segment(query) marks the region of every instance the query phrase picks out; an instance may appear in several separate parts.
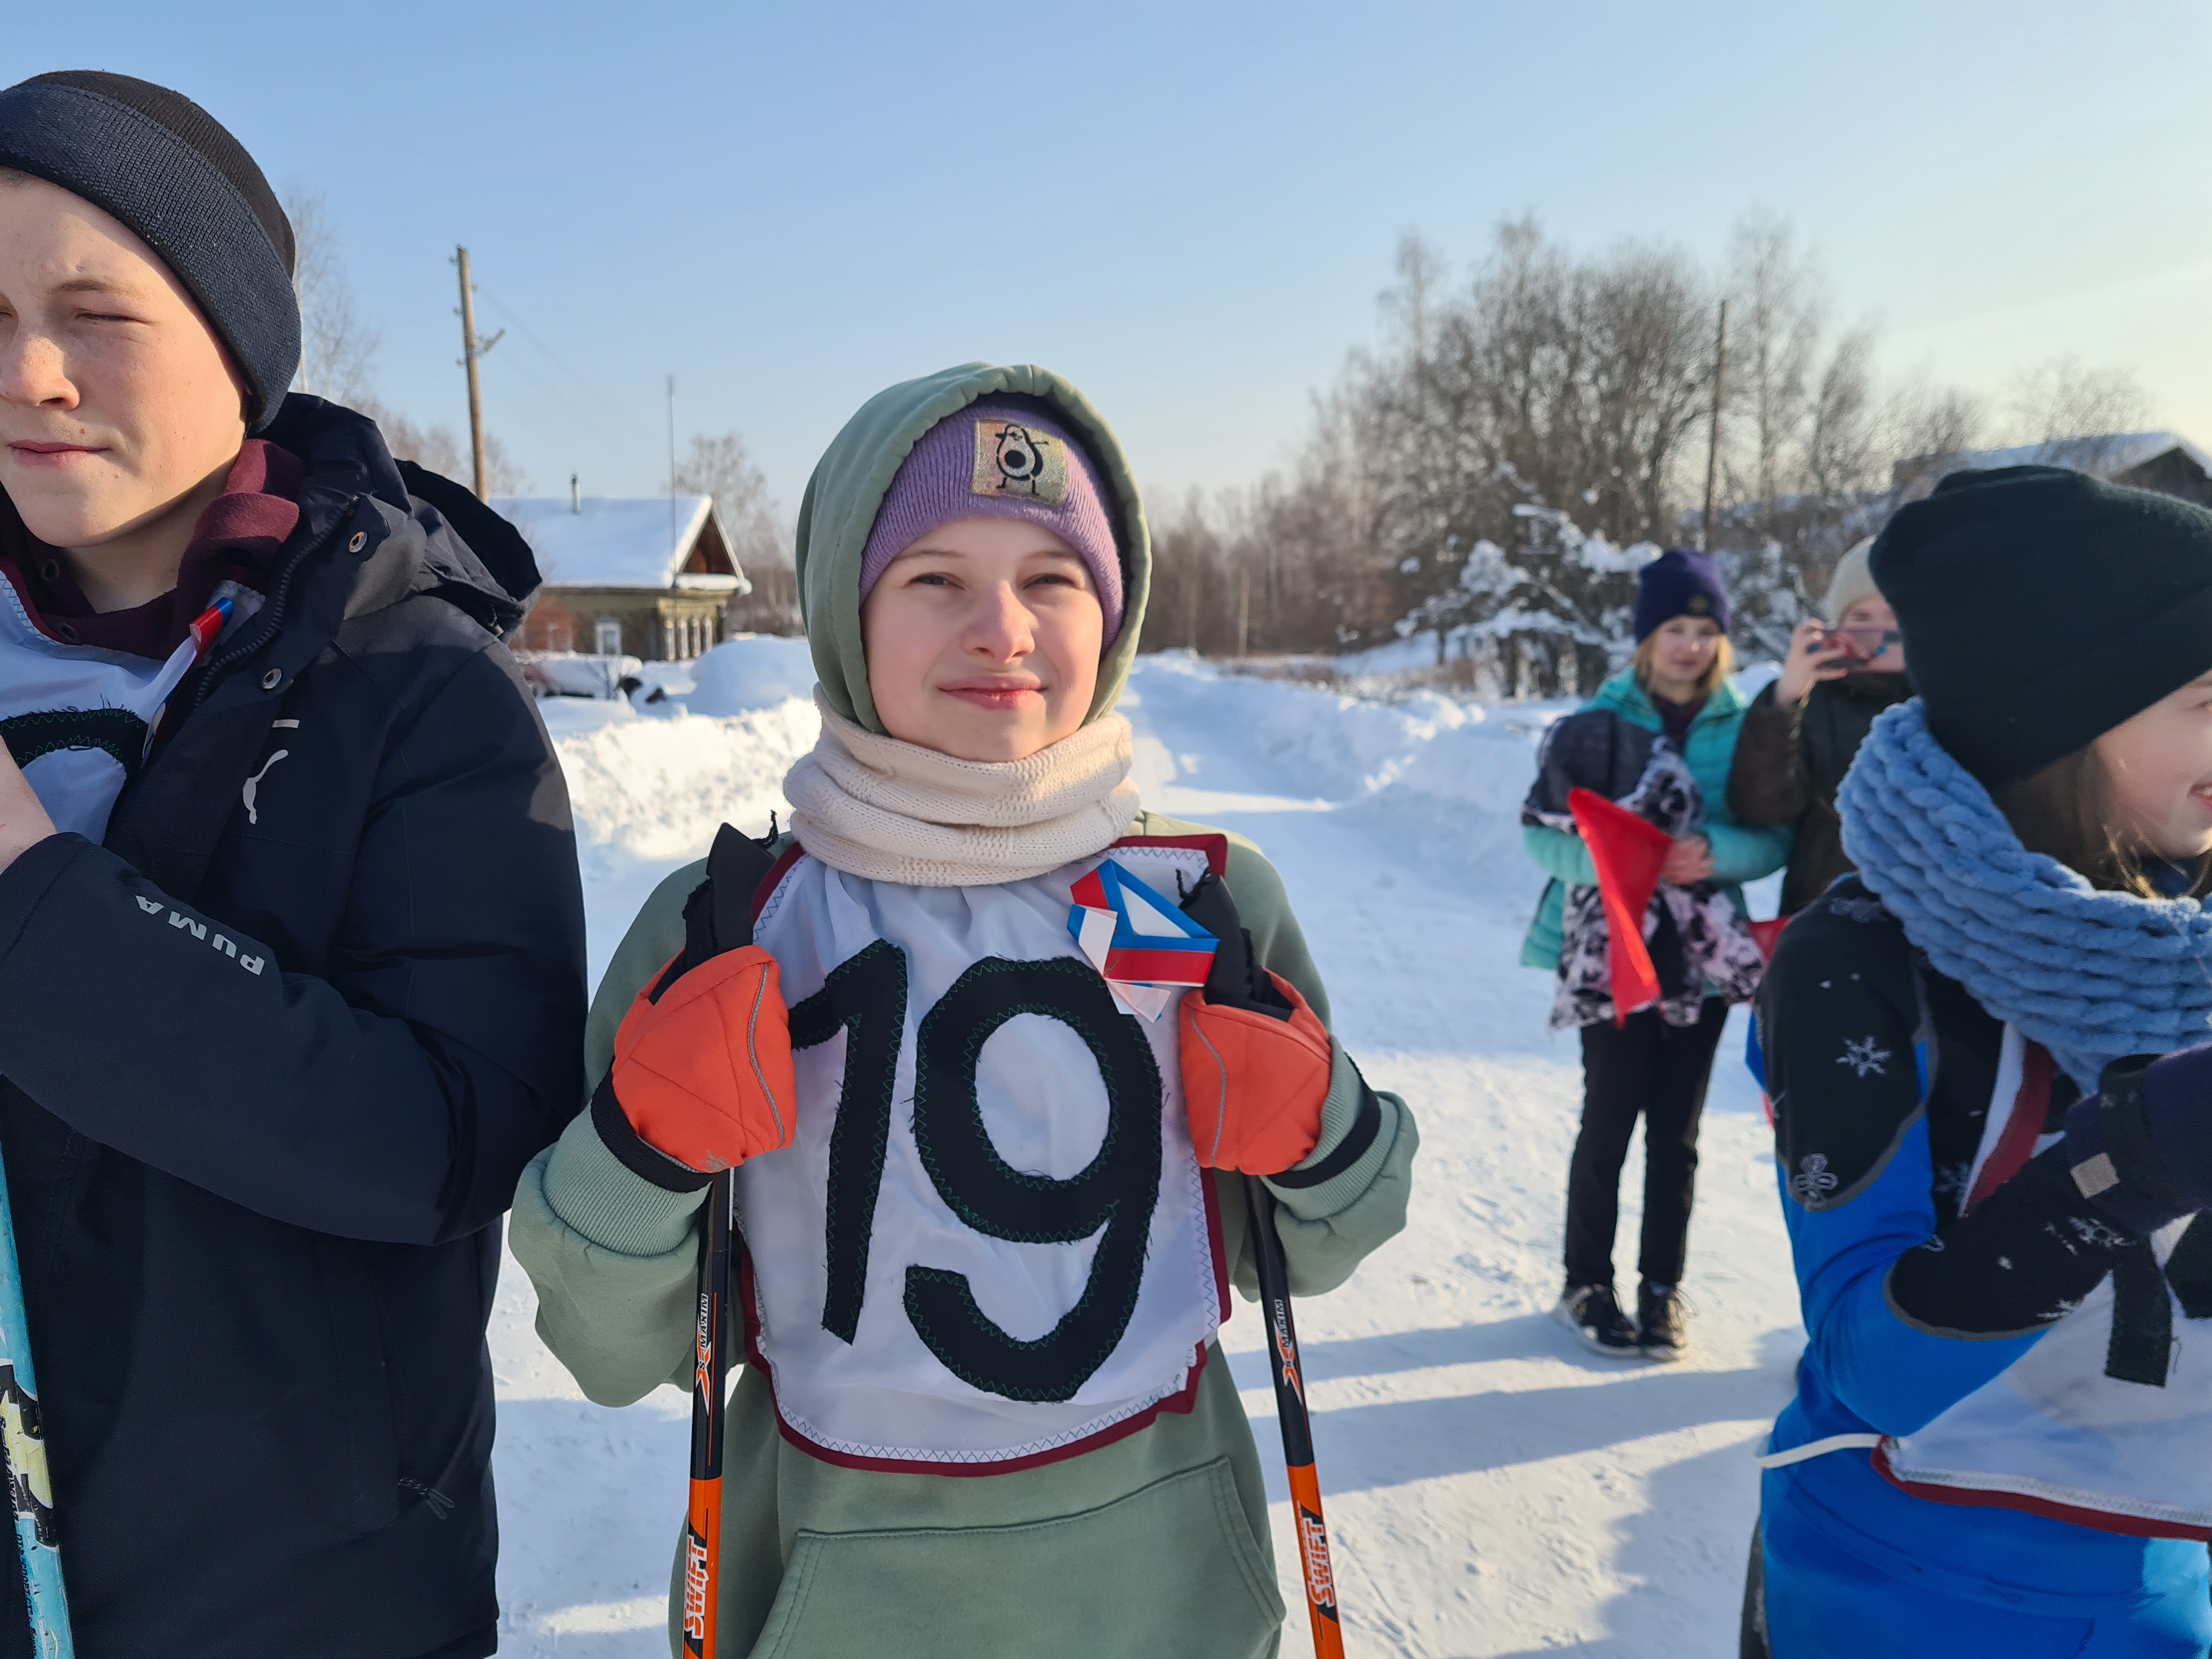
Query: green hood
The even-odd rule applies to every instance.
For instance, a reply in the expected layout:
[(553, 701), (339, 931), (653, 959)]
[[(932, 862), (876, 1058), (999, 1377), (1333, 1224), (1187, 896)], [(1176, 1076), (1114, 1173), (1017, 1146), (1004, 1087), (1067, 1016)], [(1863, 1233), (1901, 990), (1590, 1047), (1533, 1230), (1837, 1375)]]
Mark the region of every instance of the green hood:
[(798, 520), (796, 563), (801, 608), (817, 675), (832, 708), (871, 732), (883, 733), (867, 681), (860, 614), (859, 586), (864, 553), (878, 508), (906, 455), (935, 423), (985, 397), (1001, 393), (1032, 396), (1046, 401), (1090, 452), (1114, 509), (1125, 583), (1125, 608), (1121, 629), (1102, 662), (1091, 720), (1110, 710), (1122, 689), (1137, 647), (1148, 593), (1151, 563), (1149, 534), (1139, 493), (1123, 452), (1112, 432), (1083, 394), (1061, 377), (1033, 365), (1000, 366), (973, 362), (891, 386), (866, 403), (834, 439), (807, 484)]

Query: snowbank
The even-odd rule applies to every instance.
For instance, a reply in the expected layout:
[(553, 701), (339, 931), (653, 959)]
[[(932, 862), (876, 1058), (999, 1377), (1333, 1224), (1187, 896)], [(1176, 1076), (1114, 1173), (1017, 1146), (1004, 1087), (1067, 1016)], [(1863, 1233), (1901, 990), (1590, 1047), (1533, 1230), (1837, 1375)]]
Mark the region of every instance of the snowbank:
[[(790, 764), (814, 744), (820, 724), (811, 699), (811, 672), (798, 692), (790, 691), (790, 641), (761, 638), (728, 642), (699, 659), (701, 689), (670, 697), (645, 714), (625, 705), (553, 698), (540, 704), (565, 774), (576, 822), (589, 927), (589, 967), (593, 984), (638, 907), (662, 878), (704, 853), (725, 821), (754, 835), (767, 830), (771, 812), (788, 817), (781, 782)], [(701, 706), (731, 711), (702, 714)]]
[[(1482, 893), (1516, 913), (1533, 903), (1542, 878), (1522, 850), (1519, 815), (1542, 733), (1575, 700), (1485, 707), (1425, 690), (1382, 701), (1295, 683), (1237, 677), (1182, 652), (1142, 658), (1125, 702), (1141, 729), (1146, 698), (1197, 699), (1259, 765), (1297, 781), (1306, 799), (1376, 830), (1403, 857), (1458, 872), (1483, 872)], [(635, 907), (661, 877), (703, 853), (724, 821), (758, 834), (772, 812), (788, 815), (781, 779), (817, 735), (811, 662), (803, 641), (751, 635), (720, 646), (690, 665), (662, 665), (663, 702), (641, 707), (552, 698), (539, 705), (556, 740), (577, 817), (587, 889), (593, 896), (592, 957), (595, 975)], [(1250, 804), (1233, 792), (1224, 796), (1156, 738), (1139, 735), (1138, 777), (1149, 805), (1175, 814), (1198, 817)], [(1777, 672), (1768, 662), (1736, 677), (1747, 698)]]
[(692, 714), (726, 716), (774, 708), (793, 700), (809, 701), (817, 678), (809, 646), (804, 639), (747, 635), (714, 647), (693, 663), (693, 690), (684, 698)]
[(1387, 829), (1405, 855), (1455, 868), (1497, 870), (1510, 902), (1518, 907), (1541, 882), (1522, 848), (1518, 809), (1533, 776), (1535, 749), (1546, 726), (1572, 704), (1556, 702), (1485, 708), (1426, 690), (1382, 702), (1298, 684), (1228, 677), (1194, 657), (1164, 655), (1147, 658), (1132, 685), (1137, 699), (1167, 692), (1176, 680), (1200, 682), (1175, 690), (1203, 696), (1208, 711), (1261, 759), (1296, 779), (1314, 798)]
[(648, 665), (639, 676), (640, 685), (631, 702), (638, 712), (660, 717), (684, 714), (728, 716), (771, 708), (793, 699), (809, 700), (816, 678), (808, 646), (803, 639), (743, 634), (687, 662)]
[(1415, 673), (1437, 666), (1442, 659), (1436, 629), (1428, 629), (1360, 651), (1344, 653), (1333, 659), (1336, 673), (1343, 678), (1385, 678)]

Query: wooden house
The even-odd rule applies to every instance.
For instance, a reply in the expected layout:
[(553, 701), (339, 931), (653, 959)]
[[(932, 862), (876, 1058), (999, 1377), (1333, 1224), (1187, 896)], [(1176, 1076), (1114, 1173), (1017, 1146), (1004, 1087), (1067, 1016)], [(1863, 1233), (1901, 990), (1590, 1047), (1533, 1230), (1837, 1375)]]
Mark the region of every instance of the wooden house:
[(493, 497), (489, 505), (519, 527), (537, 556), (544, 583), (514, 642), (520, 649), (635, 657), (646, 661), (688, 659), (710, 648), (725, 636), (725, 608), (751, 586), (733, 556), (709, 495), (624, 498), (585, 497), (573, 492), (569, 497)]
[(1962, 471), (1986, 471), (2021, 465), (2056, 465), (2088, 473), (2120, 484), (2164, 493), (2212, 507), (2212, 455), (2177, 433), (2163, 431), (2080, 436), (1996, 450), (1915, 457), (1895, 464), (1893, 482), (1908, 501), (1925, 495), (1944, 474)]

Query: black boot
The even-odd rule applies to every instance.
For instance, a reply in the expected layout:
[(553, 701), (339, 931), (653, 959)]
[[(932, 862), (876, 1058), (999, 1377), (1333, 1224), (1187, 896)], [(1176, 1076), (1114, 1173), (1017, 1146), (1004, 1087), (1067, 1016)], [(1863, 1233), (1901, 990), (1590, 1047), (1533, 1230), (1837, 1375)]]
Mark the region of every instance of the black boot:
[(1579, 1340), (1594, 1352), (1616, 1358), (1635, 1359), (1642, 1357), (1637, 1330), (1622, 1314), (1610, 1285), (1567, 1285), (1554, 1311), (1554, 1317), (1576, 1333)]
[(1644, 1356), (1665, 1362), (1684, 1357), (1688, 1351), (1686, 1313), (1675, 1286), (1643, 1281), (1638, 1295), (1640, 1346)]

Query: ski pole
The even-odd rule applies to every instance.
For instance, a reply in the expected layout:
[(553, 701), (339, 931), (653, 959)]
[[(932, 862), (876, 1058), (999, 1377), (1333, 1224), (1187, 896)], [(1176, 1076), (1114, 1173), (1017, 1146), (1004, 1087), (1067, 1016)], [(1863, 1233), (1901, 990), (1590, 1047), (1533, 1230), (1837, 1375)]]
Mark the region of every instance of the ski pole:
[(59, 1540), (31, 1352), (20, 1267), (3, 1166), (0, 1164), (0, 1440), (3, 1442), (15, 1540), (22, 1567), (28, 1619), (36, 1659), (73, 1659), (73, 1642), (58, 1547)]
[(684, 1651), (697, 1659), (716, 1659), (720, 1566), (721, 1490), (727, 1370), (726, 1331), (734, 1187), (733, 1171), (725, 1170), (712, 1176), (702, 1235), (698, 1279), (689, 1511), (685, 1534)]
[(1280, 1239), (1274, 1226), (1274, 1198), (1260, 1177), (1247, 1173), (1244, 1177), (1254, 1254), (1269, 1336), (1268, 1350), (1307, 1601), (1316, 1659), (1344, 1659), (1345, 1650), (1312, 1446), (1310, 1425)]

